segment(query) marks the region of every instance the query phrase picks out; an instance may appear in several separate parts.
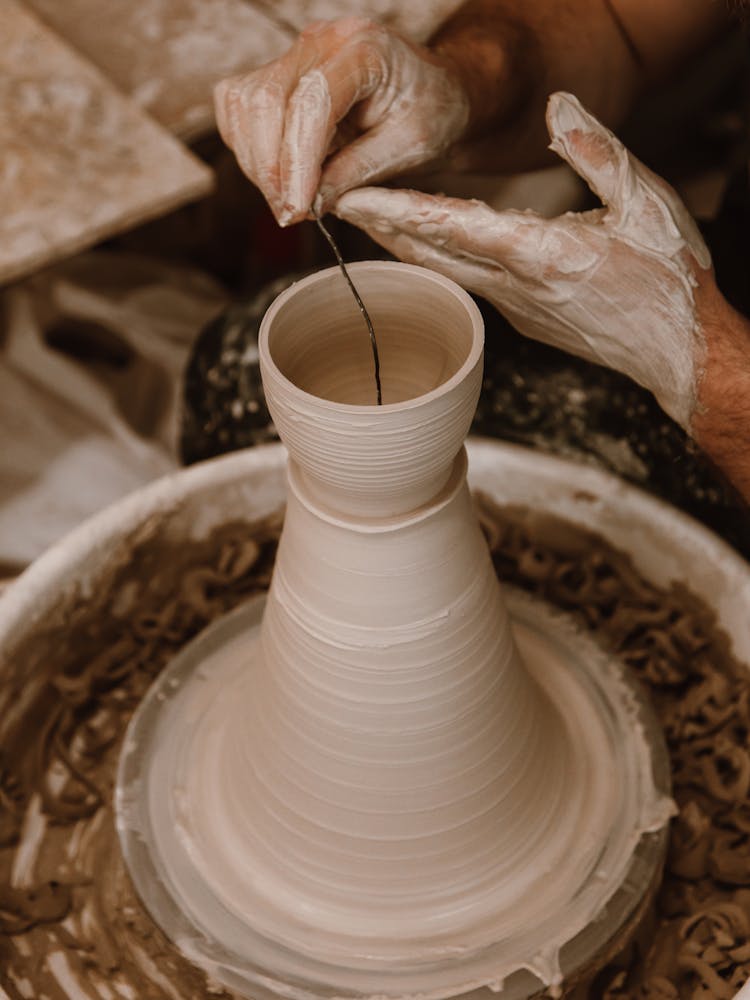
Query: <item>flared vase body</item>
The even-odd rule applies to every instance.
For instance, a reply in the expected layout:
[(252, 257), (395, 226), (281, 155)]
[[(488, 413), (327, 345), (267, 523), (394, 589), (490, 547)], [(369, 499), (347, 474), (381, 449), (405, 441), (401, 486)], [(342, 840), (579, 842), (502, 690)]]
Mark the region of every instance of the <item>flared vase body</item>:
[[(566, 752), (558, 718), (519, 660), (492, 564), (467, 491), (464, 443), (481, 386), (483, 334), (480, 314), (465, 292), (435, 274), (402, 265), (365, 264), (367, 300), (380, 341), (385, 406), (373, 406), (372, 370), (364, 328), (336, 271), (314, 276), (281, 297), (268, 313), (261, 332), (261, 364), (269, 410), (290, 453), (288, 506), (241, 731), (231, 732), (232, 795), (206, 788), (212, 819), (236, 845), (223, 876), (227, 901), (238, 908), (252, 898), (255, 928), (298, 952), (316, 955), (398, 960), (496, 940), (516, 901), (553, 874), (570, 842), (559, 801), (568, 794)], [(560, 829), (551, 842), (547, 834), (558, 810)]]

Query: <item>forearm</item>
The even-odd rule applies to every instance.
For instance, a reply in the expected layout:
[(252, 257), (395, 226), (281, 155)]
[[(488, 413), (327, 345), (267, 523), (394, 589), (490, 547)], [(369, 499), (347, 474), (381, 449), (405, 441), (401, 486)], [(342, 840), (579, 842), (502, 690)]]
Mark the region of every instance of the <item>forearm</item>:
[(630, 105), (638, 85), (638, 69), (602, 0), (567, 0), (551, 4), (521, 3), (516, 0), (469, 0), (441, 28), (429, 44), (460, 77), (471, 104), (471, 118), (466, 138), (456, 158), (458, 167), (506, 170), (530, 169), (551, 161), (544, 115), (547, 97), (554, 89), (573, 92), (606, 124), (616, 124)]
[(430, 46), (459, 77), (469, 97), (472, 111), (466, 139), (456, 157), (457, 168), (511, 171), (534, 168), (548, 161), (544, 110), (548, 94), (559, 89), (574, 93), (605, 125), (616, 126), (629, 110), (636, 96), (674, 69), (700, 46), (709, 43), (725, 20), (723, 5), (711, 0), (600, 0), (560, 0), (550, 3), (522, 3), (517, 0), (467, 0), (430, 40)]
[(697, 401), (691, 429), (696, 441), (724, 473), (746, 500), (750, 503), (750, 321), (735, 311), (720, 294), (711, 277), (701, 283), (696, 296), (696, 304), (705, 343), (705, 355), (697, 389)]

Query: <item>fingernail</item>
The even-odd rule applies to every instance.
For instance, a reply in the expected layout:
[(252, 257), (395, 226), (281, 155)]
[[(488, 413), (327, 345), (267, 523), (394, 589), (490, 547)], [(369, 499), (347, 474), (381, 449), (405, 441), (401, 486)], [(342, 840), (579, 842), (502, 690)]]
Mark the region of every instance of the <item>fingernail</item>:
[(284, 205), (276, 214), (278, 224), (282, 227), (287, 227), (293, 222), (297, 213), (290, 205)]
[(314, 204), (321, 213), (329, 212), (337, 199), (338, 193), (335, 189), (328, 185), (321, 185)]
[(549, 116), (556, 132), (564, 134), (577, 129), (585, 128), (588, 123), (586, 114), (577, 99), (565, 93), (556, 93), (549, 98)]

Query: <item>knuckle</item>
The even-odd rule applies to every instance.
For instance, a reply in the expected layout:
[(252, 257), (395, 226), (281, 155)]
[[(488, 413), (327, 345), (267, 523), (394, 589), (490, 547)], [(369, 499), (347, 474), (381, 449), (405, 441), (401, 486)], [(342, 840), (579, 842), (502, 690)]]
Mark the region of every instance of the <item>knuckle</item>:
[(248, 86), (252, 86), (252, 80), (263, 70), (257, 70), (250, 73), (237, 75), (225, 78), (216, 85), (226, 97), (233, 98), (242, 93)]
[(230, 78), (219, 83), (215, 90), (216, 98), (224, 107), (230, 116), (242, 117), (244, 124), (252, 124), (243, 120), (250, 114), (270, 110), (284, 99), (284, 91), (274, 72), (269, 69), (263, 68), (241, 77)]
[(274, 111), (284, 103), (285, 95), (283, 87), (274, 78), (255, 81), (254, 85), (244, 88), (240, 95), (241, 105), (248, 116), (261, 115)]
[(239, 90), (239, 86), (237, 78), (227, 78), (220, 81), (214, 86), (213, 94), (216, 108), (219, 115), (223, 117), (227, 125), (231, 125), (232, 113), (237, 101)]

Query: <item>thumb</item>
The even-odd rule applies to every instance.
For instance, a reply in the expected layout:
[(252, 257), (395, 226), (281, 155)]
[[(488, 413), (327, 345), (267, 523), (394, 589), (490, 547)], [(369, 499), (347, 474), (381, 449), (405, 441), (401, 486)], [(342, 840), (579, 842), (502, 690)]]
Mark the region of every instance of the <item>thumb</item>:
[(547, 124), (552, 141), (550, 147), (564, 159), (586, 180), (590, 187), (611, 210), (612, 231), (626, 231), (650, 251), (674, 257), (687, 249), (702, 269), (710, 267), (710, 255), (697, 226), (675, 191), (629, 152), (617, 138), (580, 104), (574, 96), (559, 91), (550, 96), (547, 108)]
[(591, 189), (603, 202), (619, 213), (633, 195), (637, 180), (628, 152), (616, 136), (583, 107), (575, 96), (564, 92), (556, 92), (551, 95), (547, 105), (546, 120), (551, 139), (550, 148), (568, 163), (588, 184)]

